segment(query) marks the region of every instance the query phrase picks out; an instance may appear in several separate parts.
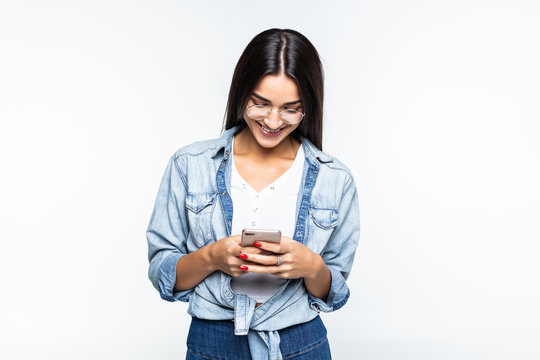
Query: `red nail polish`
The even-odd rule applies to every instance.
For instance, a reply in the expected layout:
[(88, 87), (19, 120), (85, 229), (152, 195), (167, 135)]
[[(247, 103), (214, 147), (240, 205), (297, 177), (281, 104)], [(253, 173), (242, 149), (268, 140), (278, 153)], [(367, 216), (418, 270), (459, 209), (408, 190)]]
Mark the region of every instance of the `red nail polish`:
[(257, 241), (252, 244), (257, 247), (259, 247), (263, 245), (259, 242)]
[(248, 257), (248, 255), (243, 253), (239, 255), (238, 256), (243, 259), (247, 259)]
[(248, 270), (248, 267), (246, 265), (242, 265), (238, 267), (242, 270)]

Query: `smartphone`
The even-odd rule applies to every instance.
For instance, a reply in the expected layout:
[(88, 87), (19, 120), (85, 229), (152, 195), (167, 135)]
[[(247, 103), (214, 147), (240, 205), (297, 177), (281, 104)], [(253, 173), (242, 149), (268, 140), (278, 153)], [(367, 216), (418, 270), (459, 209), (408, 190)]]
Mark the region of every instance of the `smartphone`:
[(245, 229), (242, 231), (241, 242), (241, 246), (251, 246), (256, 241), (264, 241), (276, 243), (280, 243), (281, 237), (281, 233), (279, 230), (257, 229)]

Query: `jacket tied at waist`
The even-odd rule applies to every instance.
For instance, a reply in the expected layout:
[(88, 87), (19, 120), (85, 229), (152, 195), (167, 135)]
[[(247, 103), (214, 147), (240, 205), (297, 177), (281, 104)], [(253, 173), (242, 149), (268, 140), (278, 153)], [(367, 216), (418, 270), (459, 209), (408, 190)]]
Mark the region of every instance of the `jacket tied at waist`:
[(269, 331), (259, 331), (250, 329), (251, 322), (256, 305), (256, 301), (244, 294), (236, 294), (234, 300), (234, 331), (235, 335), (247, 335), (251, 354), (254, 360), (282, 360), (280, 348), (280, 338), (277, 330)]
[[(288, 279), (279, 290), (260, 306), (256, 308), (256, 301), (245, 294), (234, 294), (229, 288), (230, 278), (226, 273), (216, 273), (210, 275), (221, 278), (222, 290), (219, 295), (211, 292), (201, 284), (197, 285), (194, 291), (190, 294), (188, 313), (192, 316), (207, 320), (234, 320), (234, 334), (238, 336), (247, 336), (251, 355), (254, 360), (281, 360), (280, 341), (278, 330), (309, 321), (317, 317), (319, 313), (308, 306), (309, 297), (301, 279)], [(292, 296), (283, 296), (287, 294), (295, 294)]]

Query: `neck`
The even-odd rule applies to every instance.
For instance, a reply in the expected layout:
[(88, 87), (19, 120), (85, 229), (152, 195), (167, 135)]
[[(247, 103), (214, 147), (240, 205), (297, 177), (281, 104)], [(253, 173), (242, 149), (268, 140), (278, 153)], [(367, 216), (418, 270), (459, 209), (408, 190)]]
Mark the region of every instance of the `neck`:
[(246, 127), (239, 133), (235, 137), (234, 154), (242, 156), (242, 155), (247, 156), (255, 160), (260, 161), (268, 160), (274, 158), (282, 158), (295, 159), (298, 148), (301, 144), (290, 134), (276, 146), (272, 148), (266, 148), (261, 146), (256, 140), (248, 127)]

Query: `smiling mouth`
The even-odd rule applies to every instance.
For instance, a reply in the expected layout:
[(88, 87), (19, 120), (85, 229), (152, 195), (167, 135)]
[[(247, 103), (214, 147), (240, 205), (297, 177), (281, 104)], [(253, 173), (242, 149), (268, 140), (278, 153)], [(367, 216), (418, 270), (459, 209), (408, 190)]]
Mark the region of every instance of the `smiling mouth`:
[(257, 123), (261, 129), (262, 129), (266, 132), (271, 134), (275, 134), (281, 132), (284, 128), (284, 127), (274, 130), (268, 128), (261, 124), (262, 123), (257, 122)]

